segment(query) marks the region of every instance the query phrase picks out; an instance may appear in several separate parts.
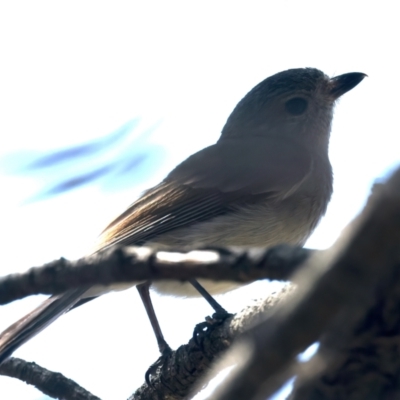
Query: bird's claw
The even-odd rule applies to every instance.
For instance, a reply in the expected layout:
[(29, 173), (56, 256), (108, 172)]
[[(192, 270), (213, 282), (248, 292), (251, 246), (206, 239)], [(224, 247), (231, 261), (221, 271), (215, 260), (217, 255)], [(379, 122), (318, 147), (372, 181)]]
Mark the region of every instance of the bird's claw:
[(172, 352), (172, 350), (168, 345), (163, 351), (161, 355), (147, 370), (145, 374), (145, 380), (148, 386), (152, 387), (154, 390), (154, 386), (151, 381), (151, 377), (158, 371), (158, 369), (162, 367), (169, 358)]
[(211, 318), (210, 316), (205, 317), (205, 321), (200, 323), (195, 326), (193, 334), (193, 339), (195, 343), (200, 349), (204, 350), (201, 338), (207, 332), (212, 328), (222, 324), (226, 319), (233, 316), (233, 314), (227, 312), (227, 311), (222, 309), (222, 311), (214, 313)]

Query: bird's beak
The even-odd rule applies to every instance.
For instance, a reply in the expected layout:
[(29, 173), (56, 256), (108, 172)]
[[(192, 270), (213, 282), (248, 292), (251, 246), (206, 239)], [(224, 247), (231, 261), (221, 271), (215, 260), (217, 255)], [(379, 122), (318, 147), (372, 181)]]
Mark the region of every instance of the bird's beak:
[(357, 72), (351, 72), (353, 73), (348, 73), (341, 75), (335, 77), (330, 79), (330, 87), (331, 85), (330, 93), (335, 100), (347, 92), (351, 90), (361, 82), (367, 75), (363, 73)]

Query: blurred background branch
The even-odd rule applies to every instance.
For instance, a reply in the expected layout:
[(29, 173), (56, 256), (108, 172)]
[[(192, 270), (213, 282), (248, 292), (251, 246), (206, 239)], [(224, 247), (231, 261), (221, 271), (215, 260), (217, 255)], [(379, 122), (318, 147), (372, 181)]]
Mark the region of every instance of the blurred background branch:
[(152, 133), (160, 126), (159, 122), (141, 132), (139, 129), (140, 119), (136, 118), (128, 122), (114, 132), (97, 139), (69, 147), (46, 152), (42, 151), (19, 151), (7, 154), (0, 158), (0, 167), (5, 172), (12, 175), (29, 176), (42, 182), (45, 187), (25, 201), (29, 202), (45, 200), (82, 187), (96, 184), (108, 190), (126, 186), (133, 186), (146, 180), (149, 176), (162, 161), (164, 154), (162, 147), (151, 144), (149, 140)]

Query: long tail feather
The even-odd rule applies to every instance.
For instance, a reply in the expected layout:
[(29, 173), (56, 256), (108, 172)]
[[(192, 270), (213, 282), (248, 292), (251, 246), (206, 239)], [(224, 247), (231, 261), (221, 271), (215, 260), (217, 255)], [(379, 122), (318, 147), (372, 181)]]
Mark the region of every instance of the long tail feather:
[(49, 325), (75, 305), (81, 298), (88, 288), (86, 287), (77, 289), (71, 290), (61, 295), (51, 297), (45, 301), (37, 308), (13, 324), (0, 334), (0, 363), (6, 359), (18, 348), (24, 343), (30, 339)]

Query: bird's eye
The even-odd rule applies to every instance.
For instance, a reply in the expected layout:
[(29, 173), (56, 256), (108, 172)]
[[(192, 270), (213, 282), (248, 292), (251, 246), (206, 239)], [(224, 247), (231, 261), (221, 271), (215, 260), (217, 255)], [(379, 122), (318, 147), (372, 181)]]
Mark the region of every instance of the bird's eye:
[(303, 114), (306, 110), (308, 105), (308, 101), (303, 98), (297, 97), (291, 99), (286, 102), (285, 107), (288, 112), (293, 115), (296, 116)]

